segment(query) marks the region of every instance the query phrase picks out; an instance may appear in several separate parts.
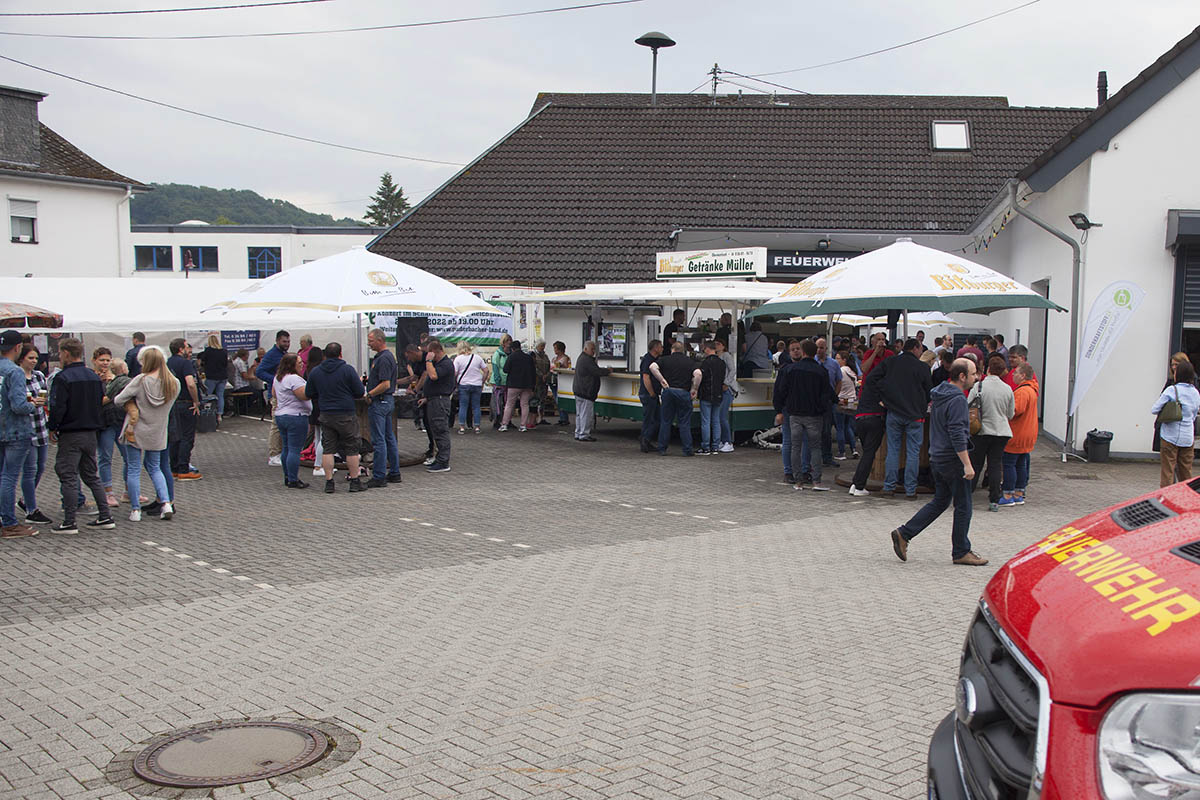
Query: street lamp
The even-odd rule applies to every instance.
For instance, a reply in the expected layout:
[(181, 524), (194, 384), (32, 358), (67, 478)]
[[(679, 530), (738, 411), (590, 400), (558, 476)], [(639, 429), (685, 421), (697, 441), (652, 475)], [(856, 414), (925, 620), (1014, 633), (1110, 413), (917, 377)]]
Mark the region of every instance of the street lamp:
[(651, 106), (657, 106), (656, 95), (657, 52), (660, 47), (671, 47), (677, 43), (665, 34), (657, 31), (651, 31), (636, 39), (635, 43), (652, 49), (652, 87)]
[(1075, 228), (1085, 232), (1091, 228), (1096, 227), (1102, 227), (1101, 223), (1096, 223), (1089, 220), (1085, 214), (1081, 212), (1077, 212), (1068, 216)]

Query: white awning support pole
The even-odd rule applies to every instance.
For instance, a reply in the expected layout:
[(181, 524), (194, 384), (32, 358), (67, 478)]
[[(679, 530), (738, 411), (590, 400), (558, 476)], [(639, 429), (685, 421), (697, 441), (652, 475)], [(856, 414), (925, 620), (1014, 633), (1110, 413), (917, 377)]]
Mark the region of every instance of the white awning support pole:
[(908, 311), (906, 308), (903, 312), (903, 333), (902, 337), (906, 342), (908, 338), (909, 319), (908, 321)]

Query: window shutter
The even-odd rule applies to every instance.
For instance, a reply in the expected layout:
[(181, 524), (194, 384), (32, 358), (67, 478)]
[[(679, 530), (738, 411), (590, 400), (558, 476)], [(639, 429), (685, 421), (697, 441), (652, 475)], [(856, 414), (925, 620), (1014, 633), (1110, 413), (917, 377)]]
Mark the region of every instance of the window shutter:
[(24, 200), (9, 199), (10, 212), (10, 216), (33, 218), (37, 218), (37, 202)]
[(1193, 326), (1200, 324), (1200, 246), (1194, 245), (1188, 245), (1183, 257), (1184, 281), (1183, 316), (1185, 324)]

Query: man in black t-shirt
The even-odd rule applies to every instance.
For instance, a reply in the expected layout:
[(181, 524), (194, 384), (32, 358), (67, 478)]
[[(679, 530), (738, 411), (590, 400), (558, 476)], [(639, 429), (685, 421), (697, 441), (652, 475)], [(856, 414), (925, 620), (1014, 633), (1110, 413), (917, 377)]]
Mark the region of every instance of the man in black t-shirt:
[(436, 449), (434, 462), (427, 467), (427, 473), (450, 472), (449, 460), (451, 451), (450, 426), (450, 412), (451, 394), (455, 388), (455, 374), (451, 359), (445, 355), (441, 341), (432, 337), (428, 342), (425, 360), (425, 372), (426, 378), (423, 389), (427, 414), (426, 423)]
[(684, 327), (686, 320), (686, 312), (682, 309), (674, 309), (672, 321), (666, 325), (663, 332), (663, 337), (664, 347), (671, 347), (675, 341), (675, 337), (678, 329)]
[(663, 344), (659, 339), (650, 340), (648, 352), (641, 357), (640, 368), (639, 398), (643, 409), (643, 420), (639, 440), (642, 453), (649, 453), (652, 447), (656, 448), (660, 424), (660, 408), (659, 399), (660, 385), (649, 369), (663, 353)]
[(660, 455), (665, 455), (670, 437), (672, 421), (678, 425), (684, 456), (693, 456), (691, 428), (692, 401), (696, 397), (702, 374), (694, 361), (685, 354), (683, 342), (673, 342), (671, 353), (650, 366), (651, 373), (662, 387), (660, 398), (661, 408), (661, 422), (657, 449)]
[(200, 412), (197, 370), (192, 358), (192, 347), (184, 338), (175, 338), (169, 344), (170, 356), (167, 362), (168, 368), (180, 382), (180, 389), (171, 411), (168, 429), (168, 449), (173, 477), (177, 480), (196, 480), (203, 476), (191, 468), (190, 459), (194, 445), (196, 426), (196, 418)]
[(724, 387), (726, 365), (717, 354), (715, 342), (707, 339), (701, 347), (705, 356), (700, 365), (702, 378), (698, 391), (701, 415), (701, 440), (700, 455), (716, 455), (721, 442), (720, 410)]
[(394, 409), (394, 395), (398, 379), (398, 367), (394, 354), (388, 349), (385, 332), (377, 328), (368, 332), (367, 345), (375, 354), (371, 360), (366, 392), (368, 406), (367, 415), (370, 423), (373, 452), (372, 477), (366, 485), (370, 488), (385, 488), (390, 483), (399, 483), (401, 479), (397, 438), (392, 424)]

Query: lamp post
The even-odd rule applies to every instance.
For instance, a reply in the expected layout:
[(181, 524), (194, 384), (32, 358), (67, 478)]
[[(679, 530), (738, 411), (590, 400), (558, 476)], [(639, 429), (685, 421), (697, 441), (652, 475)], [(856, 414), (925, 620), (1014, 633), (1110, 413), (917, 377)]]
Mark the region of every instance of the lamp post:
[(672, 47), (677, 43), (665, 34), (657, 31), (651, 31), (634, 40), (636, 44), (651, 48), (652, 52), (652, 83), (651, 106), (657, 106), (656, 91), (657, 59), (658, 48)]

